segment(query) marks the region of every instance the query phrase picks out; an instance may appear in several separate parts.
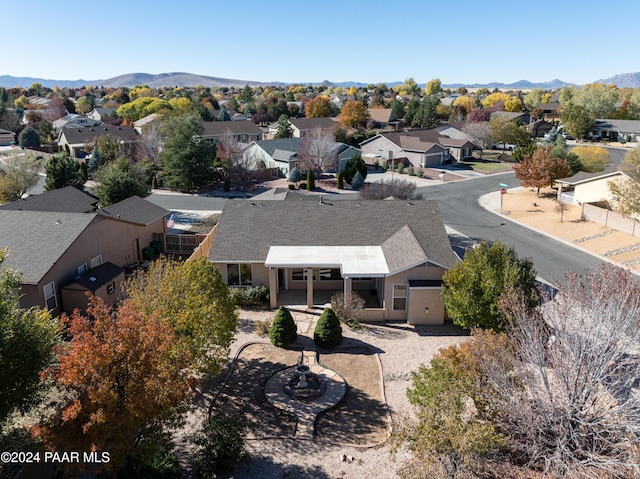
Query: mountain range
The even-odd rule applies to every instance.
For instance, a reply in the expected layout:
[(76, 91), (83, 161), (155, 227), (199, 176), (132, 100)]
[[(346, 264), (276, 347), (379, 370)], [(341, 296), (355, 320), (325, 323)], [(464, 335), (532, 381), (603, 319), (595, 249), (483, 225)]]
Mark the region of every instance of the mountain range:
[[(0, 87), (8, 88), (17, 86), (27, 88), (34, 83), (39, 83), (46, 87), (79, 87), (91, 85), (101, 87), (131, 87), (138, 85), (145, 84), (153, 88), (168, 86), (188, 87), (193, 86), (218, 87), (233, 87), (279, 85), (286, 85), (292, 83), (278, 82), (261, 82), (222, 78), (181, 72), (173, 72), (159, 74), (137, 73), (126, 74), (107, 79), (93, 80), (56, 80), (28, 77), (15, 77), (8, 75), (0, 75)], [(455, 89), (463, 86), (469, 88), (529, 89), (533, 88), (556, 89), (572, 84), (555, 79), (549, 82), (535, 83), (524, 80), (508, 84), (496, 82), (484, 84), (468, 84), (458, 83), (441, 85), (445, 88)], [(598, 83), (615, 84), (619, 87), (630, 88), (640, 88), (640, 72), (620, 74), (610, 78), (596, 81)], [(320, 83), (308, 82), (298, 82), (298, 84), (305, 84), (346, 87), (356, 86), (354, 87), (366, 86), (368, 83), (356, 82), (334, 82), (324, 81)], [(394, 82), (386, 84), (391, 87), (401, 84), (403, 82)]]

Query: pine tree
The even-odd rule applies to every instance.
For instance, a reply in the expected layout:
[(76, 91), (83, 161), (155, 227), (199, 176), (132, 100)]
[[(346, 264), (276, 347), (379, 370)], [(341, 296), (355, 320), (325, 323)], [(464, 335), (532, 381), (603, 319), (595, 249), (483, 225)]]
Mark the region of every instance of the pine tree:
[(319, 347), (326, 349), (336, 347), (341, 344), (343, 338), (342, 333), (342, 329), (339, 318), (337, 316), (331, 308), (325, 308), (319, 319), (314, 332), (314, 340)]
[(307, 177), (307, 191), (311, 191), (315, 190), (315, 180), (313, 172), (310, 170), (308, 170)]
[(270, 341), (275, 345), (279, 347), (284, 347), (297, 339), (297, 327), (291, 314), (287, 308), (281, 305), (274, 318), (269, 333)]

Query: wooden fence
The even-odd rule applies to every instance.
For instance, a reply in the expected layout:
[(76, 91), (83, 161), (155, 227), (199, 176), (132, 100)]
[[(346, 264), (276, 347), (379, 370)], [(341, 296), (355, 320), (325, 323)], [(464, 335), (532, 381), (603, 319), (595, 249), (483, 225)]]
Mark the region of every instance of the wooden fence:
[(203, 257), (208, 258), (211, 247), (217, 230), (217, 223), (206, 237), (202, 240), (198, 246), (193, 252), (189, 258), (189, 260), (197, 259)]

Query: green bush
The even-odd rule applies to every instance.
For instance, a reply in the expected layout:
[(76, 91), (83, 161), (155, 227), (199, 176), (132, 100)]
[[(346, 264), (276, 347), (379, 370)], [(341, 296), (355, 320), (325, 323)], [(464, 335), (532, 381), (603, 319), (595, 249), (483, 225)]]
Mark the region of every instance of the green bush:
[(413, 165), (410, 165), (408, 168), (407, 172), (409, 176), (415, 176), (415, 173)]
[(343, 189), (344, 187), (344, 174), (341, 170), (337, 175), (337, 185), (338, 189)]
[(353, 190), (358, 191), (363, 188), (364, 184), (364, 179), (360, 172), (356, 172), (356, 173), (351, 183), (351, 186)]
[(397, 170), (399, 174), (403, 174), (404, 172), (404, 164), (398, 164), (398, 170)]
[(324, 349), (334, 348), (341, 344), (342, 340), (342, 328), (339, 319), (331, 308), (325, 308), (318, 321), (314, 333), (314, 342), (320, 347)]
[(233, 287), (229, 288), (231, 298), (236, 306), (243, 307), (251, 307), (260, 306), (266, 303), (269, 299), (269, 289), (263, 285), (255, 287)]
[(293, 183), (297, 183), (302, 180), (303, 176), (302, 177), (302, 173), (297, 167), (293, 167), (290, 171), (288, 175), (288, 180)]
[(417, 176), (420, 178), (423, 178), (424, 174), (424, 170), (422, 168), (418, 168), (417, 172)]
[(212, 473), (216, 475), (231, 472), (247, 455), (245, 444), (246, 426), (243, 419), (222, 413), (218, 413), (212, 416), (205, 422), (201, 431), (191, 437), (191, 441), (200, 448), (193, 456), (193, 470), (196, 477), (212, 477)]
[(287, 308), (282, 305), (277, 312), (271, 324), (269, 335), (270, 341), (275, 345), (279, 347), (283, 347), (293, 342), (297, 339), (297, 327), (291, 314)]
[(307, 191), (311, 191), (315, 190), (315, 180), (313, 172), (310, 169), (307, 174)]
[(291, 190), (295, 190), (296, 188), (295, 184), (291, 183), (288, 184), (288, 189)]
[(225, 178), (224, 183), (224, 187), (223, 185), (224, 191), (225, 192), (229, 192), (230, 190), (230, 182), (228, 178)]

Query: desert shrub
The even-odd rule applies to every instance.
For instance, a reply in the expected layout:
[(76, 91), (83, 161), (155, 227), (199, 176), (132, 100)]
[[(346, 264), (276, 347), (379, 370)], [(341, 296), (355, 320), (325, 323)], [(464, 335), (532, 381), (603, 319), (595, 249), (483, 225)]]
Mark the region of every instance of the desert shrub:
[(423, 178), (424, 174), (424, 169), (420, 168), (419, 167), (417, 171), (417, 175), (419, 178)]
[(287, 308), (282, 305), (277, 312), (271, 324), (271, 327), (269, 331), (269, 336), (271, 343), (279, 347), (283, 347), (293, 342), (297, 339), (297, 327), (291, 314)]
[(350, 300), (346, 301), (344, 293), (337, 293), (331, 297), (331, 306), (338, 318), (352, 328), (356, 329), (359, 328), (360, 322), (364, 317), (365, 307), (365, 301), (361, 296), (356, 293), (352, 292), (350, 296)]
[(414, 200), (423, 199), (423, 195), (417, 191), (417, 186), (415, 182), (396, 177), (395, 178), (371, 183), (367, 183), (361, 191), (359, 195), (361, 199), (369, 200), (382, 199), (390, 197), (405, 200)]
[(264, 305), (269, 299), (269, 289), (263, 285), (253, 287), (233, 287), (229, 289), (231, 298), (236, 305), (240, 307), (254, 307)]
[(413, 165), (410, 165), (407, 170), (408, 175), (413, 176), (415, 176), (415, 173)]
[(271, 327), (272, 322), (270, 318), (265, 320), (258, 320), (256, 323), (256, 334), (262, 337), (266, 336), (269, 334)]
[(404, 172), (404, 164), (398, 164), (398, 172), (399, 174), (403, 174)]
[(325, 308), (318, 321), (314, 331), (314, 340), (317, 345), (322, 348), (327, 349), (336, 347), (342, 343), (342, 328), (339, 319), (331, 308)]
[(202, 430), (191, 437), (191, 441), (200, 448), (193, 456), (193, 470), (196, 477), (211, 477), (212, 473), (216, 475), (232, 471), (247, 455), (245, 444), (246, 426), (242, 418), (222, 413), (218, 413), (210, 417), (204, 424)]

